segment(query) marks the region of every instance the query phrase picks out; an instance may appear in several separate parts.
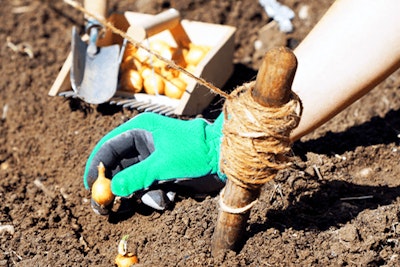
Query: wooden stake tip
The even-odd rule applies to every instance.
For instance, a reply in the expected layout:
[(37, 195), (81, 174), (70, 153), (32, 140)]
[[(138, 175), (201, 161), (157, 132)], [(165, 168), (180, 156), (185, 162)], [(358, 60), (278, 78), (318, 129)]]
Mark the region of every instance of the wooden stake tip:
[(279, 47), (272, 49), (265, 54), (262, 64), (258, 72), (255, 87), (252, 93), (252, 95), (255, 101), (264, 106), (271, 107), (277, 107), (281, 106), (290, 100), (291, 88), (297, 67), (297, 61), (296, 57), (292, 51), (285, 47)]

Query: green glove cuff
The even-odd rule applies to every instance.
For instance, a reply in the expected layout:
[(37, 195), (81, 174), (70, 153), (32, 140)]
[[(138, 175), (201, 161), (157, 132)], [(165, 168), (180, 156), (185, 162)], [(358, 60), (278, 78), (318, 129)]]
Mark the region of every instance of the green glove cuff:
[(220, 150), (222, 139), (222, 129), (224, 121), (224, 115), (222, 112), (213, 123), (206, 126), (206, 141), (209, 145), (210, 149), (210, 153), (209, 155), (212, 160), (212, 165), (217, 167), (213, 173), (217, 174), (221, 181), (225, 182), (226, 180), (226, 176), (225, 174), (221, 172), (220, 165)]

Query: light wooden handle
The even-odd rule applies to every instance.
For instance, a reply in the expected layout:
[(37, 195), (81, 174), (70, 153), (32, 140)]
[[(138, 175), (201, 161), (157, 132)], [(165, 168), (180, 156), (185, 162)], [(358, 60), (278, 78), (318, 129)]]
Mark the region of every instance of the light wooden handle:
[[(84, 8), (88, 10), (92, 14), (102, 18), (105, 19), (107, 14), (107, 0), (84, 0)], [(85, 16), (86, 19), (89, 19), (87, 18), (89, 17)]]
[(148, 37), (149, 37), (158, 33), (164, 30), (175, 27), (176, 25), (180, 23), (180, 15), (178, 11), (174, 9), (169, 9), (154, 16), (152, 19), (146, 20), (140, 23), (140, 26), (144, 28), (146, 31)]
[(170, 30), (171, 33), (176, 42), (179, 47), (189, 47), (190, 39), (183, 28), (180, 22), (180, 13), (175, 9), (170, 9), (156, 15), (152, 18), (130, 26), (127, 32), (128, 35), (134, 39), (139, 42), (146, 38), (150, 37), (161, 32), (165, 30)]

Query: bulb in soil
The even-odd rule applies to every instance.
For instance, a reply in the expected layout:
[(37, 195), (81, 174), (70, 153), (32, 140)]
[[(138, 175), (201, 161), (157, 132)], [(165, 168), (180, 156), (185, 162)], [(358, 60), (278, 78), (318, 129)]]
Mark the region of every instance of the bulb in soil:
[(118, 254), (115, 260), (115, 264), (119, 267), (130, 267), (130, 266), (138, 263), (139, 262), (137, 256), (134, 255), (130, 253), (126, 254), (128, 255), (124, 255)]
[(93, 183), (92, 188), (92, 199), (101, 206), (105, 207), (109, 205), (113, 202), (115, 196), (114, 195), (111, 190), (111, 180), (105, 177), (105, 168), (102, 162), (101, 161), (98, 167), (98, 176), (95, 182)]
[(129, 253), (127, 251), (127, 243), (128, 235), (125, 235), (120, 241), (118, 245), (118, 254), (115, 260), (115, 264), (119, 267), (128, 267), (132, 265), (136, 264), (139, 262), (137, 256), (133, 255), (135, 254)]

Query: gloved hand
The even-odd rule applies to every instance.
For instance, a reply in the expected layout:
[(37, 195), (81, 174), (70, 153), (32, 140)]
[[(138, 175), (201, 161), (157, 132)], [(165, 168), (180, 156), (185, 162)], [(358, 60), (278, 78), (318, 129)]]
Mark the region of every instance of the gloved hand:
[[(215, 192), (223, 187), (225, 180), (224, 175), (219, 172), (219, 155), (222, 133), (223, 115), (219, 116), (213, 125), (202, 119), (197, 119), (186, 121), (171, 118), (152, 113), (144, 113), (137, 116), (111, 131), (102, 138), (94, 148), (87, 161), (84, 176), (84, 185), (88, 190), (97, 178), (97, 167), (102, 161), (106, 169), (106, 176), (112, 178), (111, 188), (113, 193), (117, 196), (127, 197), (133, 194), (141, 198), (142, 202), (158, 210), (163, 210), (174, 197), (174, 190), (166, 192), (160, 188), (175, 186), (184, 187), (186, 191), (193, 191), (194, 194)], [(92, 200), (92, 207), (100, 214), (105, 213)]]

